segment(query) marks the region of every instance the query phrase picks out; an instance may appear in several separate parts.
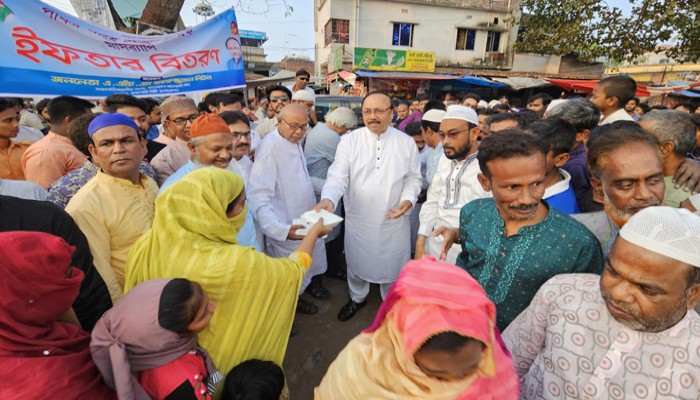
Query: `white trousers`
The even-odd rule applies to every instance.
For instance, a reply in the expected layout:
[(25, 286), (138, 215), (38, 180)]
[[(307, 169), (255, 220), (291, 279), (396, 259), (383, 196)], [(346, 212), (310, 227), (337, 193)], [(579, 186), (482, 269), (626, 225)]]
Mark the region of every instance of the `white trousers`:
[[(347, 278), (348, 284), (351, 300), (357, 303), (363, 302), (367, 297), (369, 293), (370, 289), (370, 282), (364, 280), (352, 274), (348, 268), (347, 274)], [(393, 283), (384, 283), (380, 285), (380, 291), (382, 299), (384, 299), (388, 293), (389, 289)]]

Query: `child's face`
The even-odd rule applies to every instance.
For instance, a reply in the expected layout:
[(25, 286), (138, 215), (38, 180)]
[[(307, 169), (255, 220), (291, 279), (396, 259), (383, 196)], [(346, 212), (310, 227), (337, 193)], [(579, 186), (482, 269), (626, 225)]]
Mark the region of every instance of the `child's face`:
[(598, 107), (601, 112), (604, 112), (608, 110), (617, 108), (617, 97), (608, 97), (607, 94), (605, 85), (598, 84), (594, 87), (590, 101)]

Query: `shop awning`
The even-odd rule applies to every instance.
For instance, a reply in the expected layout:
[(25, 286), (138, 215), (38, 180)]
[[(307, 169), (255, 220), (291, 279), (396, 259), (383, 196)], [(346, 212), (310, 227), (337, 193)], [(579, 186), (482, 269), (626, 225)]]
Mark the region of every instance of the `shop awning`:
[(512, 77), (502, 78), (492, 77), (491, 79), (495, 81), (503, 83), (509, 86), (515, 90), (519, 90), (524, 89), (538, 87), (549, 86), (553, 85), (551, 83), (544, 79), (528, 77)]
[(362, 77), (382, 79), (393, 79), (416, 80), (439, 80), (443, 81), (452, 80), (456, 80), (468, 84), (476, 86), (493, 87), (502, 87), (507, 85), (498, 82), (494, 82), (490, 80), (469, 75), (457, 76), (442, 74), (436, 74), (412, 72), (365, 71), (359, 70), (354, 72), (355, 74)]
[(250, 80), (246, 82), (246, 86), (250, 88), (251, 87), (265, 86), (265, 85), (273, 83), (277, 83), (285, 81), (293, 81), (295, 77), (296, 73), (292, 71), (286, 70), (282, 70), (276, 74), (271, 77), (267, 77), (260, 79), (254, 80)]
[[(579, 91), (588, 93), (592, 93), (593, 89), (597, 84), (600, 80), (568, 80), (550, 79), (546, 79), (547, 81), (564, 89), (568, 91)], [(643, 97), (647, 97), (651, 95), (645, 86), (637, 85), (637, 89), (636, 96)]]
[(681, 91), (669, 93), (670, 95), (687, 97), (692, 98), (700, 98), (700, 92), (699, 92), (692, 90), (683, 90)]

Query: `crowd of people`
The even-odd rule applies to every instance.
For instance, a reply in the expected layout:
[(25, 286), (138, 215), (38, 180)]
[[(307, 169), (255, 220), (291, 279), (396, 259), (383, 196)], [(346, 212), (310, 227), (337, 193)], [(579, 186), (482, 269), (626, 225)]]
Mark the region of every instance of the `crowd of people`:
[[(322, 284), (325, 277), (347, 282), (348, 300), (336, 314), (339, 321), (349, 321), (364, 307), (372, 284), (378, 284), (383, 301), (373, 324), (347, 343), (315, 390), (315, 399), (505, 399), (700, 398), (700, 218), (700, 108), (687, 104), (651, 109), (635, 97), (637, 83), (626, 75), (602, 78), (589, 98), (554, 99), (545, 93), (533, 95), (522, 110), (517, 98), (486, 101), (476, 94), (421, 97), (410, 103), (377, 90), (363, 97), (360, 122), (353, 109), (338, 107), (317, 119), (308, 71), (299, 71), (293, 84), (268, 87), (260, 109), (249, 110), (235, 93), (211, 92), (200, 104), (181, 94), (160, 101), (115, 93), (97, 104), (67, 95), (37, 103), (36, 114), (24, 110), (22, 99), (0, 98), (0, 267), (2, 274), (0, 302), (0, 399), (41, 398), (49, 392), (59, 398), (140, 399), (277, 399), (290, 397), (281, 366), (290, 336), (296, 335), (295, 313), (317, 314), (320, 304), (300, 298), (304, 292), (321, 302), (344, 293), (332, 293)], [(307, 223), (298, 218), (311, 210), (343, 217), (342, 224)]]

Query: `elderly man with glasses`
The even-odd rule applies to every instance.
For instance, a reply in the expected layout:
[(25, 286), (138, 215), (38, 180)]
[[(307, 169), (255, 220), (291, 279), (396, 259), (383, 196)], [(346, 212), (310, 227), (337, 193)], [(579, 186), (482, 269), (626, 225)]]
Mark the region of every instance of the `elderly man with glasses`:
[(162, 150), (150, 161), (157, 174), (158, 180), (158, 184), (162, 185), (168, 177), (189, 161), (190, 157), (190, 151), (187, 145), (190, 139), (190, 129), (194, 120), (199, 116), (195, 102), (190, 98), (183, 96), (171, 96), (164, 101), (160, 106), (163, 120), (163, 126), (165, 135), (172, 138), (176, 138), (174, 142), (169, 144)]
[(269, 133), (277, 129), (278, 124), (278, 120), (277, 116), (286, 105), (290, 103), (292, 96), (291, 90), (283, 86), (273, 86), (267, 89), (268, 111), (271, 111), (275, 115), (261, 120), (255, 128), (255, 130), (262, 139)]
[(351, 300), (343, 306), (338, 315), (339, 320), (346, 321), (353, 317), (359, 309), (365, 305), (371, 282), (380, 284), (382, 296), (386, 295), (390, 286), (397, 279), (402, 267), (411, 257), (409, 210), (416, 202), (421, 186), (420, 160), (418, 150), (413, 139), (402, 132), (389, 126), (392, 116), (390, 98), (385, 92), (376, 91), (368, 94), (362, 102), (362, 113), (365, 126), (343, 136), (338, 146), (334, 161), (327, 173), (327, 177), (317, 209), (325, 209), (332, 212), (342, 197), (345, 205), (345, 245), (348, 270), (347, 276)]
[[(242, 177), (246, 186), (248, 185), (248, 178), (252, 164), (247, 155), (250, 148), (250, 135), (249, 120), (241, 111), (228, 111), (218, 115), (205, 113), (195, 119), (190, 130), (190, 141), (186, 144), (191, 154), (190, 160), (165, 180), (158, 193), (160, 195), (170, 186), (191, 172), (199, 168), (212, 167), (226, 169)], [(252, 215), (249, 211), (244, 226), (238, 231), (237, 242), (243, 246), (253, 246), (261, 250), (257, 236)]]
[[(265, 253), (273, 257), (287, 257), (297, 248), (304, 235), (296, 232), (304, 226), (294, 224), (294, 220), (313, 208), (316, 203), (315, 186), (320, 189), (322, 181), (309, 175), (303, 150), (300, 143), (309, 127), (307, 113), (303, 105), (291, 104), (284, 107), (278, 117), (278, 127), (263, 139), (256, 153), (256, 159), (252, 169), (247, 193), (250, 206), (254, 217), (265, 238)], [(323, 274), (327, 267), (325, 247), (323, 239), (317, 239), (313, 250), (311, 267), (303, 279), (299, 294), (303, 293), (315, 275)], [(317, 306), (300, 298), (297, 307), (297, 312), (314, 315), (318, 310)], [(313, 296), (319, 299), (328, 299), (331, 295), (325, 288), (320, 287)]]

